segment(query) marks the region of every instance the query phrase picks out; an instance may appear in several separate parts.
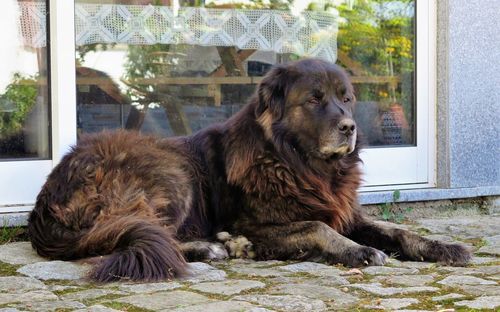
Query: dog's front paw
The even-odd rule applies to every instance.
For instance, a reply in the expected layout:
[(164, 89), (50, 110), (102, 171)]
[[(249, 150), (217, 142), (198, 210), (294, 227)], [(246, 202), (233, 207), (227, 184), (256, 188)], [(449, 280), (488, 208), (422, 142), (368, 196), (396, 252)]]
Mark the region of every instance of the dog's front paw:
[(181, 247), (185, 257), (190, 262), (197, 261), (216, 260), (220, 260), (225, 259), (229, 257), (227, 252), (225, 246), (220, 243), (216, 242), (195, 241), (183, 243)]
[(240, 235), (236, 237), (231, 236), (228, 232), (221, 232), (217, 234), (217, 239), (222, 242), (223, 242), (226, 249), (230, 256), (234, 258), (252, 259), (255, 257), (255, 253), (253, 249), (253, 244), (245, 237)]
[(465, 266), (471, 259), (472, 255), (470, 250), (466, 246), (459, 244), (453, 244), (445, 243), (437, 241), (431, 241), (426, 249), (426, 253), (422, 255), (420, 260), (424, 261), (424, 260), (428, 261), (437, 262), (441, 264), (455, 266)]
[(388, 258), (388, 256), (383, 252), (377, 249), (371, 247), (363, 246), (358, 246), (348, 250), (345, 256), (345, 264), (352, 267), (373, 266), (381, 266), (385, 264)]

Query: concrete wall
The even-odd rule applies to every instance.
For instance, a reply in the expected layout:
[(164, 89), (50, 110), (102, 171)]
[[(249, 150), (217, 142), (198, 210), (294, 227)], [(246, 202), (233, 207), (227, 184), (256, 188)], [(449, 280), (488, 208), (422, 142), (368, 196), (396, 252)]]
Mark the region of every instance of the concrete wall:
[(440, 187), (451, 188), (493, 186), (500, 186), (500, 18), (500, 0), (450, 0), (438, 2), (438, 112), (438, 183)]

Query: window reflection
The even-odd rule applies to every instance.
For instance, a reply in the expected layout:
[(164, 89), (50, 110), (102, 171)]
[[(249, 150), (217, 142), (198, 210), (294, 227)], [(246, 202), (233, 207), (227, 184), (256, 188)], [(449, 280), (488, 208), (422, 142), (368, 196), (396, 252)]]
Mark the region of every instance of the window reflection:
[(370, 146), (399, 145), (414, 145), (414, 1), (376, 1), (364, 0), (263, 2), (259, 1), (115, 1), (109, 2), (77, 0), (75, 9), (78, 107), (78, 133), (96, 132), (106, 128), (125, 128), (168, 136), (190, 134), (210, 124), (227, 119), (244, 105), (263, 75), (272, 65), (311, 55), (338, 62), (351, 74), (356, 90), (358, 101), (356, 119)]
[(47, 74), (46, 20), (45, 15), (46, 5), (45, 1), (26, 1), (4, 0), (0, 2), (0, 41), (2, 45), (0, 52), (0, 109), (0, 159), (39, 158), (49, 158), (49, 126)]

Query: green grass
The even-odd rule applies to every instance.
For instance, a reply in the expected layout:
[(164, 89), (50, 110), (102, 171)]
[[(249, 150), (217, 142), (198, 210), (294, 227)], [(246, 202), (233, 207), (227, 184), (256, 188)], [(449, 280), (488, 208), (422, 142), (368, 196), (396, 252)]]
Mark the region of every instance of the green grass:
[(24, 241), (28, 240), (27, 232), (25, 227), (18, 226), (12, 227), (7, 226), (7, 224), (5, 220), (3, 225), (0, 229), (0, 244), (4, 244), (17, 241)]

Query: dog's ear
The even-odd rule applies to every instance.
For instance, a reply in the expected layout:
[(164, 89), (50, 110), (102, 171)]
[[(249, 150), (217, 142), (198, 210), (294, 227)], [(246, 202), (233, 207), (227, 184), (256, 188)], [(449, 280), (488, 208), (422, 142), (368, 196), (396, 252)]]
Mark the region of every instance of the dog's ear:
[(265, 76), (259, 85), (258, 90), (258, 104), (255, 110), (255, 114), (258, 118), (267, 108), (272, 113), (274, 121), (281, 119), (284, 113), (286, 88), (287, 81), (286, 68), (278, 65), (272, 68)]

